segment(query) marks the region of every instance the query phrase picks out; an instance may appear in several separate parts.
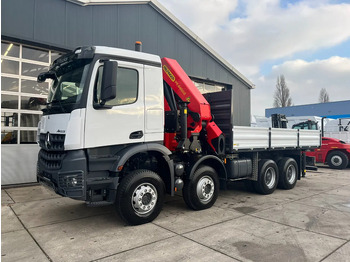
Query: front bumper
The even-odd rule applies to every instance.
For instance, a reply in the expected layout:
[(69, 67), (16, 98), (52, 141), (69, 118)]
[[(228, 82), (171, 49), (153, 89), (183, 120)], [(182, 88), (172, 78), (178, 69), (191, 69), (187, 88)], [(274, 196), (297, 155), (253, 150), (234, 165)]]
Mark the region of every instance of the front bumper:
[(48, 152), (42, 149), (39, 153), (37, 167), (37, 181), (53, 189), (57, 194), (79, 200), (86, 200), (86, 186), (87, 164), (87, 159), (84, 150), (67, 151), (61, 154)]

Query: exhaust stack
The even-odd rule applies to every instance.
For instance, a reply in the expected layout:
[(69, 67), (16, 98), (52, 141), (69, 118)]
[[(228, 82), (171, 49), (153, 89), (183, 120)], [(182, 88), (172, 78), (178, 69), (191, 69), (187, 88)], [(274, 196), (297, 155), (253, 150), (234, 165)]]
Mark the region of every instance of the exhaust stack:
[(136, 41), (135, 44), (135, 51), (142, 52), (142, 42), (140, 41)]

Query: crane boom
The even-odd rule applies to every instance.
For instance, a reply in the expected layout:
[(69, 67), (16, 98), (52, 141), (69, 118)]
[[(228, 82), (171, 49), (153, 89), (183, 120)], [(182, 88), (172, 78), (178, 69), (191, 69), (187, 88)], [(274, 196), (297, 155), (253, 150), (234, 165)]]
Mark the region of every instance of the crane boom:
[[(178, 63), (177, 61), (169, 58), (162, 58), (163, 78), (166, 83), (175, 93), (177, 106), (180, 111), (180, 126), (183, 136), (179, 144), (178, 148), (198, 152), (202, 152), (203, 136), (211, 149), (218, 154), (224, 153), (225, 146), (225, 142), (223, 133), (213, 120), (211, 112), (210, 105)], [(174, 136), (166, 136), (166, 140), (172, 139)], [(169, 140), (164, 144), (172, 144)], [(166, 100), (168, 106), (170, 102)]]

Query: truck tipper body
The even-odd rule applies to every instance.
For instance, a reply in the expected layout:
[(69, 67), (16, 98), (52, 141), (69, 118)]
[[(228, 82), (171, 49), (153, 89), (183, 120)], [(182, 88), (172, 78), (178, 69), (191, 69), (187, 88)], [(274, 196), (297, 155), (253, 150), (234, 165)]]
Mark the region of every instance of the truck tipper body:
[(232, 90), (202, 95), (181, 67), (175, 60), (145, 53), (114, 48), (96, 46), (92, 47), (81, 47), (55, 60), (48, 71), (38, 76), (38, 81), (52, 80), (46, 108), (38, 127), (38, 142), (41, 148), (38, 156), (37, 179), (54, 190), (57, 194), (86, 202), (90, 205), (101, 205), (114, 204), (118, 213), (128, 224), (135, 225), (149, 222), (156, 218), (161, 211), (165, 194), (173, 195), (177, 191), (182, 191), (183, 200), (191, 209), (198, 210), (209, 208), (215, 203), (220, 188), (225, 190), (227, 183), (239, 180), (249, 181), (257, 192), (263, 194), (272, 194), (277, 186), (284, 189), (292, 189), (305, 171), (305, 150), (318, 148), (321, 143), (319, 130), (293, 130), (234, 126)]

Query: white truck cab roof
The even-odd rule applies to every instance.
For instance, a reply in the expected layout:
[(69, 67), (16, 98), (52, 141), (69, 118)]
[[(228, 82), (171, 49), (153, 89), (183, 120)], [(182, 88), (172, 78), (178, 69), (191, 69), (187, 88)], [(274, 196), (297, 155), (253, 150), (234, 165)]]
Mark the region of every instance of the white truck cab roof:
[(117, 48), (102, 46), (95, 46), (95, 54), (102, 54), (112, 56), (121, 57), (131, 59), (137, 61), (137, 60), (150, 62), (153, 63), (161, 64), (161, 60), (159, 56), (147, 53), (136, 51), (128, 50)]

